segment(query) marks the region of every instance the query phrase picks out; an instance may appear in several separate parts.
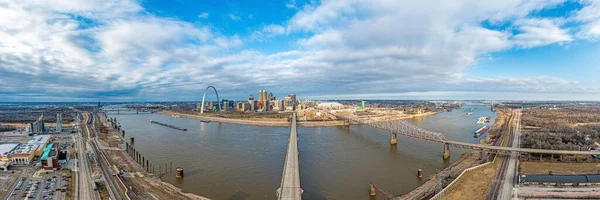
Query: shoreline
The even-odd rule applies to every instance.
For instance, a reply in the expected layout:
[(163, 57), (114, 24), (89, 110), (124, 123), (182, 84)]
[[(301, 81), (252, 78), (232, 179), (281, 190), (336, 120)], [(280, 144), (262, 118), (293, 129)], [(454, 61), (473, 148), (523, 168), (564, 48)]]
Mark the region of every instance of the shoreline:
[[(178, 115), (189, 119), (202, 120), (209, 120), (213, 122), (227, 123), (236, 124), (250, 125), (257, 126), (282, 127), (289, 127), (292, 123), (285, 121), (264, 121), (252, 120), (234, 119), (219, 117), (204, 116), (188, 114), (170, 111), (160, 111), (159, 114), (170, 115)], [(342, 126), (345, 122), (337, 120), (338, 121), (320, 121), (302, 122), (298, 122), (298, 126), (305, 127), (323, 127), (338, 126)]]
[[(456, 177), (460, 174), (466, 169), (481, 164), (487, 160), (486, 156), (482, 157), (476, 150), (468, 150), (466, 153), (462, 154), (460, 158), (446, 167), (441, 170), (437, 173), (432, 174), (424, 183), (420, 185), (406, 193), (395, 197), (394, 199), (428, 199), (436, 195), (438, 191), (431, 188), (434, 188), (438, 181), (436, 176), (440, 173), (444, 174), (447, 177)], [(499, 131), (499, 127), (503, 124), (505, 119), (500, 116), (504, 113), (499, 108), (496, 113), (497, 115), (491, 129), (487, 132), (486, 137), (480, 140), (480, 142), (489, 143), (493, 134)], [(457, 179), (453, 178), (453, 179), (445, 184), (448, 184)], [(442, 188), (446, 188), (448, 186), (444, 184)], [(500, 125), (497, 123), (502, 123)]]
[[(283, 121), (267, 121), (269, 120), (261, 121), (256, 120), (234, 119), (228, 118), (207, 116), (203, 116), (192, 114), (181, 113), (167, 110), (163, 111), (157, 112), (158, 114), (171, 115), (178, 115), (189, 119), (202, 120), (209, 120), (215, 122), (237, 124), (249, 125), (258, 126), (281, 127), (289, 127), (291, 122)], [(322, 127), (343, 126), (345, 121), (339, 120), (334, 120), (332, 121), (316, 121), (298, 122), (298, 127)], [(393, 120), (399, 120), (417, 118), (422, 118), (426, 117), (440, 113), (441, 112), (427, 112), (427, 113), (412, 115), (413, 116), (401, 117)]]

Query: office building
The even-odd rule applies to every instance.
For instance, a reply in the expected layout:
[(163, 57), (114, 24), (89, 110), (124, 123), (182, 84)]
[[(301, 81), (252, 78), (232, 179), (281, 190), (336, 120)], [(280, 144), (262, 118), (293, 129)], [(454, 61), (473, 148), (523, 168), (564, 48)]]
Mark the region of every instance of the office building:
[(254, 98), (252, 94), (250, 94), (248, 100), (249, 107), (249, 111), (255, 111), (255, 102)]
[(269, 92), (268, 95), (268, 101), (274, 101), (275, 100), (275, 96), (271, 93), (273, 92)]
[(268, 95), (266, 90), (259, 90), (259, 98), (257, 102), (257, 110), (259, 110), (264, 111), (262, 112), (268, 111), (269, 106), (268, 103)]

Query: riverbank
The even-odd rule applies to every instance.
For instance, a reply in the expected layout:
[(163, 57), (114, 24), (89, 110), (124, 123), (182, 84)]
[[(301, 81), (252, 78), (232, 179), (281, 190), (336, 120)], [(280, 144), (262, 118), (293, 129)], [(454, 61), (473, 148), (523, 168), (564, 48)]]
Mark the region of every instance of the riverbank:
[[(439, 183), (437, 174), (443, 174), (443, 178), (442, 183), (444, 188), (465, 170), (483, 163), (487, 160), (485, 155), (483, 159), (478, 151), (471, 150), (464, 154), (456, 161), (438, 173), (431, 175), (429, 179), (423, 184), (407, 193), (393, 199), (427, 199), (433, 197), (436, 193), (436, 185)], [(497, 117), (491, 130), (487, 134), (485, 139), (481, 139), (486, 143), (494, 142), (499, 133), (504, 130), (504, 126), (506, 118), (502, 112), (503, 111), (498, 110)], [(456, 190), (452, 190), (443, 196), (457, 196), (453, 193), (457, 191), (468, 191), (468, 189), (460, 187), (462, 189)], [(467, 176), (462, 178), (463, 182), (477, 180)], [(456, 184), (453, 188), (457, 188)]]
[[(488, 193), (500, 162), (491, 163), (481, 168), (479, 168), (475, 171), (466, 172), (460, 179), (455, 179), (456, 183), (449, 188), (446, 188), (447, 192), (442, 195), (444, 199), (470, 199), (474, 200), (479, 199), (485, 199), (485, 197)], [(491, 130), (487, 133), (486, 137), (483, 141), (489, 145), (496, 144), (501, 135), (509, 130), (508, 127), (508, 121), (510, 117), (511, 110), (498, 109), (496, 120), (495, 120)], [(485, 160), (493, 159), (488, 157), (488, 155), (482, 154), (485, 156), (481, 160), (482, 164)], [(474, 152), (478, 154), (480, 153), (476, 151), (472, 150), (469, 152)]]
[[(186, 118), (200, 120), (225, 123), (240, 124), (260, 126), (264, 126), (285, 127), (290, 126), (290, 122), (284, 121), (285, 120), (273, 119), (252, 120), (244, 119), (236, 119), (219, 117), (205, 116), (198, 115), (192, 114), (188, 114), (171, 111), (162, 111), (158, 114), (173, 115), (178, 115)], [(317, 127), (336, 126), (340, 126), (344, 125), (344, 121), (311, 121), (309, 122), (298, 122), (298, 126), (309, 127)]]
[[(207, 116), (203, 116), (195, 114), (190, 114), (172, 111), (165, 110), (165, 111), (158, 112), (159, 114), (170, 115), (176, 115), (187, 118), (192, 119), (215, 122), (238, 124), (261, 126), (284, 127), (290, 126), (290, 122), (285, 119), (270, 118), (244, 119), (227, 118), (221, 117)], [(338, 126), (342, 126), (346, 123), (342, 120), (334, 120), (332, 121), (303, 121), (298, 122), (298, 126), (303, 127), (321, 127)], [(441, 112), (427, 112), (425, 113), (402, 116), (372, 118), (373, 121), (390, 120), (397, 120), (415, 118), (423, 118), (440, 113)]]
[[(464, 154), (457, 160), (453, 163), (439, 172), (437, 172), (443, 174), (442, 183), (444, 187), (453, 181), (454, 177), (456, 177), (466, 169), (481, 164), (479, 153), (474, 151), (471, 151)], [(440, 181), (438, 179), (437, 173), (430, 176), (425, 183), (407, 193), (392, 199), (428, 199), (432, 197), (436, 194), (437, 190), (437, 185)]]
[[(107, 154), (110, 161), (112, 163), (119, 169), (123, 170), (127, 174), (123, 177), (124, 183), (128, 186), (130, 186), (134, 196), (131, 196), (132, 199), (179, 199), (202, 200), (207, 200), (210, 199), (196, 194), (183, 192), (181, 189), (169, 183), (162, 181), (159, 175), (152, 174), (145, 170), (140, 164), (136, 163), (133, 159), (125, 150), (120, 148), (118, 144), (122, 144), (123, 138), (116, 130), (109, 126), (105, 126), (107, 120), (105, 115), (101, 115), (97, 118), (103, 123), (96, 123), (98, 127), (102, 126), (99, 132), (100, 143), (103, 150)], [(118, 138), (120, 142), (116, 143), (109, 138)]]

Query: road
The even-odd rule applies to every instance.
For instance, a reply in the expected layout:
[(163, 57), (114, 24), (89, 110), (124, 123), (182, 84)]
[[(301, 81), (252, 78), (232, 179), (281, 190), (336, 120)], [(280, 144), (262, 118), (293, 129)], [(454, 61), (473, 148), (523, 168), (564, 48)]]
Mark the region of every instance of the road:
[[(499, 199), (505, 200), (512, 199), (513, 195), (513, 191), (516, 187), (518, 180), (518, 169), (519, 155), (514, 153), (509, 155), (507, 167), (505, 169), (506, 171), (503, 178), (504, 178), (500, 193)], [(509, 142), (511, 142), (511, 146), (516, 148), (520, 146), (520, 129), (521, 117), (522, 113), (518, 110), (517, 119), (517, 123), (514, 132), (513, 140)]]
[(296, 121), (296, 113), (294, 112), (292, 117), (292, 121), (290, 130), (290, 134), (287, 152), (282, 177), (281, 184), (277, 192), (278, 199), (295, 199), (300, 200), (301, 198), (302, 190), (300, 185), (299, 162), (298, 149), (297, 142), (298, 144)]

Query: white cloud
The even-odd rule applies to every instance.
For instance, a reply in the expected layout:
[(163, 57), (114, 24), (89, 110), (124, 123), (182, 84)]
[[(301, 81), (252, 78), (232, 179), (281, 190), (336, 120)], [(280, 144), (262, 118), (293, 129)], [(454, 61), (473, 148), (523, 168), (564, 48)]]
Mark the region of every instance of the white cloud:
[(586, 6), (580, 10), (576, 12), (576, 14), (571, 19), (578, 22), (583, 23), (583, 24), (579, 31), (577, 35), (582, 38), (595, 41), (600, 39), (600, 1), (594, 1), (588, 0), (586, 1), (582, 1)]
[(254, 41), (265, 41), (269, 39), (286, 33), (286, 29), (282, 25), (271, 24), (269, 25), (264, 26), (260, 29), (255, 31), (250, 35), (250, 39)]
[(199, 14), (198, 17), (199, 18), (204, 19), (209, 17), (209, 13), (205, 12), (203, 12)]
[(573, 39), (570, 35), (567, 30), (560, 28), (556, 23), (556, 22), (550, 19), (527, 19), (516, 22), (517, 27), (522, 33), (518, 34), (513, 37), (516, 45), (527, 48), (546, 45), (554, 43), (560, 43), (572, 41)]
[(233, 13), (231, 13), (227, 15), (228, 17), (229, 18), (234, 21), (240, 21), (241, 19), (241, 17)]
[[(99, 1), (88, 0), (56, 3), (43, 1), (24, 2), (12, 1), (0, 5), (0, 72), (4, 78), (0, 79), (0, 98), (6, 93), (34, 96), (52, 96), (87, 99), (96, 97), (119, 99), (130, 98), (172, 100), (184, 100), (197, 99), (197, 92), (206, 85), (216, 85), (224, 95), (246, 94), (260, 88), (266, 88), (275, 92), (294, 92), (300, 94), (383, 94), (407, 93), (411, 95), (439, 91), (451, 91), (459, 94), (464, 91), (521, 92), (541, 92), (600, 91), (568, 80), (531, 74), (532, 78), (475, 78), (466, 76), (465, 72), (483, 57), (517, 47), (528, 48), (572, 41), (571, 30), (582, 30), (590, 34), (598, 30), (592, 25), (590, 29), (565, 29), (559, 19), (531, 18), (530, 13), (554, 6), (558, 2), (540, 1), (496, 1), (410, 2), (390, 0), (371, 1), (359, 0), (329, 0), (302, 6), (294, 5), (299, 11), (285, 23), (264, 25), (246, 35), (239, 33), (224, 35), (218, 32), (219, 27), (208, 27), (171, 18), (163, 18), (147, 14), (136, 1)], [(288, 51), (265, 53), (245, 48), (242, 40), (267, 41), (275, 37), (304, 36), (291, 42), (294, 46)], [(505, 22), (515, 25), (505, 29), (492, 29), (481, 25), (483, 21), (501, 24)], [(586, 25), (594, 24), (593, 11), (579, 19)], [(235, 21), (242, 20), (240, 16), (230, 12), (226, 17)], [(512, 28), (519, 32), (513, 35)], [(204, 12), (197, 17), (204, 18)], [(40, 93), (21, 91), (41, 91)]]

